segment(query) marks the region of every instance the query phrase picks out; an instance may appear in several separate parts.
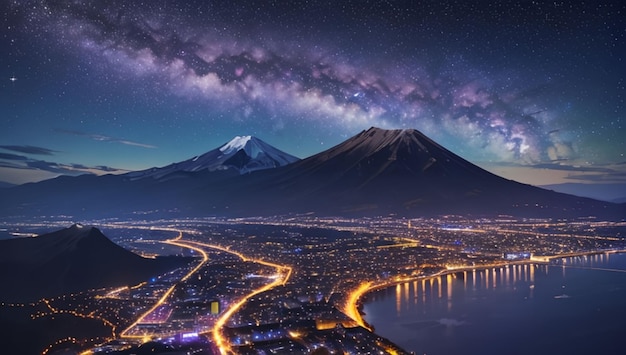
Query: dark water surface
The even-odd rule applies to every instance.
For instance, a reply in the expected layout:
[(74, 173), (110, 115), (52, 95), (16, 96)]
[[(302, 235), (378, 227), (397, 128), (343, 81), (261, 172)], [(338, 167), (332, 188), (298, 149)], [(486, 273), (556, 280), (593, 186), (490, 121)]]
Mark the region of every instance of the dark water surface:
[(626, 354), (626, 254), (599, 254), (562, 259), (549, 265), (543, 264), (514, 265), (483, 270), (469, 271), (401, 284), (367, 294), (364, 305), (365, 320), (374, 326), (377, 333), (393, 341), (407, 350), (418, 354), (441, 355), (468, 354)]

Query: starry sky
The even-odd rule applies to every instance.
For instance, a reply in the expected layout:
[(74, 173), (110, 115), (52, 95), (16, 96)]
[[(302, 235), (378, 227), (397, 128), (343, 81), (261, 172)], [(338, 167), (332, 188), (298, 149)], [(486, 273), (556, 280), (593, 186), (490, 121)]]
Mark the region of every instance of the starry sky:
[(370, 127), (417, 129), (462, 157), (503, 177), (537, 185), (570, 183), (610, 187), (615, 197), (626, 197), (626, 131), (624, 99), (626, 95), (626, 4), (622, 1), (179, 1), (146, 0), (100, 1), (1, 1), (0, 104), (0, 181), (16, 184), (66, 174), (119, 172), (166, 165), (212, 150), (237, 135), (254, 135), (286, 152), (304, 158), (328, 148)]

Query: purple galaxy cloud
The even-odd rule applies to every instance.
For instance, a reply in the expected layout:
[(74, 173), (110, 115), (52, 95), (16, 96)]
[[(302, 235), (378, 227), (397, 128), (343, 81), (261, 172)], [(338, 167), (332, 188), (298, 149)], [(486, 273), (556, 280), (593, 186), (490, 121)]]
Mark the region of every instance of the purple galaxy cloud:
[[(101, 58), (98, 65), (121, 72), (131, 77), (147, 79), (174, 95), (207, 102), (230, 112), (239, 112), (238, 117), (246, 119), (259, 107), (277, 116), (295, 117), (346, 131), (368, 126), (395, 127), (415, 127), (436, 138), (449, 136), (481, 152), (480, 159), (531, 163), (575, 157), (576, 150), (572, 142), (547, 134), (552, 116), (547, 103), (541, 97), (542, 85), (517, 89), (507, 88), (496, 73), (487, 81), (478, 69), (473, 69), (460, 58), (456, 62), (442, 63), (441, 70), (430, 70), (418, 62), (410, 66), (399, 63), (378, 64), (364, 59), (357, 61), (331, 45), (278, 41), (274, 32), (256, 41), (246, 40), (220, 32), (217, 26), (187, 23), (183, 15), (164, 14), (137, 4), (107, 3), (53, 3), (41, 2), (35, 11), (28, 12), (30, 19), (80, 55)], [(91, 139), (148, 147), (154, 146), (90, 134)], [(535, 115), (527, 114), (539, 110), (548, 110)]]

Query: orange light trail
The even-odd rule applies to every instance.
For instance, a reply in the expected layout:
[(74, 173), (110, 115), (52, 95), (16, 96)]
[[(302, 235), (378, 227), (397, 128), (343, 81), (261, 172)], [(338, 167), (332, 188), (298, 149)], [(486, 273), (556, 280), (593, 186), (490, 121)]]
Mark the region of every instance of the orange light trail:
[(228, 343), (221, 333), (221, 330), (232, 316), (251, 298), (257, 295), (280, 285), (285, 285), (292, 274), (292, 267), (281, 265), (258, 259), (249, 258), (240, 253), (218, 245), (208, 244), (195, 241), (188, 241), (188, 243), (215, 249), (235, 255), (244, 261), (248, 261), (275, 268), (277, 273), (283, 276), (277, 278), (272, 282), (254, 290), (239, 300), (227, 310), (222, 315), (216, 322), (213, 329), (213, 338), (221, 353), (226, 354), (233, 353)]
[[(184, 247), (189, 248), (198, 252), (202, 255), (203, 258), (202, 261), (182, 278), (181, 281), (185, 281), (187, 279), (199, 270), (208, 260), (208, 256), (205, 251), (200, 248), (194, 246), (187, 243), (182, 242), (178, 241), (182, 238), (182, 232), (178, 231), (179, 234), (176, 238), (164, 241), (162, 243)], [(121, 333), (119, 337), (126, 338), (144, 338), (146, 335), (131, 335), (127, 334), (130, 330), (138, 324), (149, 314), (164, 303), (176, 287), (176, 283), (165, 292), (165, 293), (149, 310), (142, 315), (132, 324)]]
[[(107, 340), (107, 341), (115, 338), (116, 325), (112, 323), (106, 319), (101, 317), (96, 317), (90, 314), (82, 314), (78, 312), (71, 310), (61, 310), (53, 307), (49, 300), (44, 298), (42, 301), (47, 307), (50, 310), (51, 314), (69, 314), (76, 317), (87, 319), (94, 319), (102, 321), (104, 325), (111, 327), (112, 337)], [(72, 343), (76, 343), (78, 339), (71, 337), (66, 338), (57, 340), (55, 343), (49, 345), (42, 353), (42, 355), (46, 355), (54, 346), (62, 343), (67, 341), (71, 341)], [(47, 316), (44, 314), (40, 316)], [(39, 317), (35, 317), (34, 319)]]
[(357, 306), (358, 301), (362, 295), (366, 293), (371, 287), (373, 283), (371, 282), (363, 282), (354, 290), (350, 294), (344, 308), (344, 312), (351, 318), (356, 321), (358, 325), (364, 328), (369, 329), (366, 325), (362, 318)]
[(284, 278), (277, 278), (272, 282), (251, 292), (238, 301), (225, 312), (216, 322), (214, 326), (213, 333), (214, 340), (219, 349), (222, 354), (226, 354), (233, 353), (229, 345), (221, 333), (221, 328), (225, 325), (232, 315), (236, 313), (249, 299), (259, 294), (267, 291), (277, 286), (286, 283), (287, 277)]

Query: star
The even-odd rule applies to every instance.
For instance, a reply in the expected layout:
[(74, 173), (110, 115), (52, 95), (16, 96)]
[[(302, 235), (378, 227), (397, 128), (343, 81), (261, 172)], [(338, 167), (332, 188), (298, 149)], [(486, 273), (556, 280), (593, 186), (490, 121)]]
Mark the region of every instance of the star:
[[(344, 0), (338, 10), (333, 2), (303, 2), (296, 11), (283, 2), (261, 9), (244, 3), (222, 6), (211, 2), (168, 0), (166, 7), (139, 0), (112, 0), (93, 7), (93, 0), (76, 0), (59, 5), (43, 1), (9, 1), (13, 16), (10, 23), (11, 35), (25, 40), (1, 39), (10, 50), (0, 53), (6, 79), (15, 84), (21, 73), (38, 82), (37, 90), (16, 90), (1, 98), (4, 118), (21, 117), (16, 124), (4, 124), (3, 139), (22, 137), (28, 131), (28, 142), (70, 152), (80, 143), (79, 137), (54, 137), (62, 131), (81, 131), (84, 125), (92, 137), (125, 137), (128, 142), (143, 142), (140, 146), (109, 140), (92, 140), (117, 144), (129, 154), (103, 154), (93, 141), (81, 148), (81, 164), (94, 166), (104, 163), (136, 169), (168, 164), (211, 149), (238, 135), (258, 132), (259, 136), (302, 158), (320, 152), (320, 141), (327, 147), (370, 127), (416, 129), (472, 162), (489, 162), (507, 169), (511, 166), (538, 167), (557, 165), (559, 180), (564, 166), (591, 160), (623, 168), (619, 153), (624, 152), (623, 91), (619, 62), (623, 60), (623, 43), (615, 40), (622, 31), (623, 0), (604, 0), (611, 5), (574, 1), (556, 7), (516, 2), (515, 10), (481, 3), (416, 1), (403, 3), (402, 10), (393, 2)], [(139, 148), (158, 147), (165, 154), (155, 154)], [(620, 172), (609, 177), (618, 182), (625, 180)], [(320, 24), (312, 14), (325, 14)], [(53, 124), (40, 126), (41, 116)], [(569, 180), (578, 180), (583, 176), (573, 173)], [(364, 3), (375, 5), (377, 16)], [(50, 126), (58, 130), (51, 137)]]

